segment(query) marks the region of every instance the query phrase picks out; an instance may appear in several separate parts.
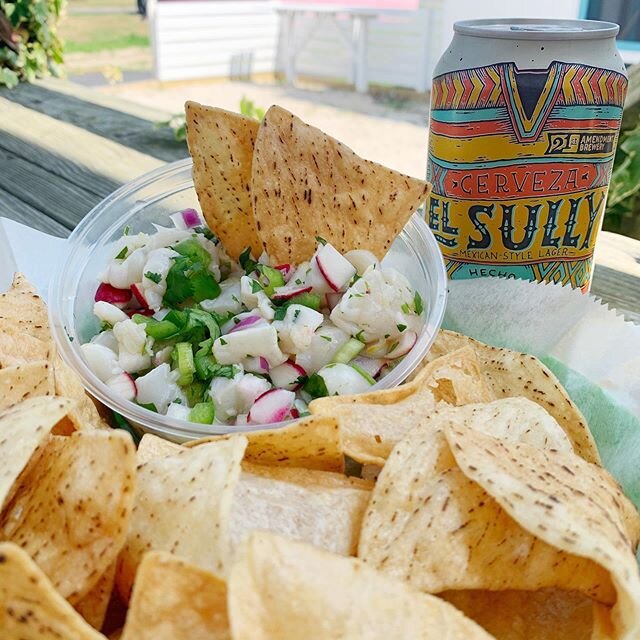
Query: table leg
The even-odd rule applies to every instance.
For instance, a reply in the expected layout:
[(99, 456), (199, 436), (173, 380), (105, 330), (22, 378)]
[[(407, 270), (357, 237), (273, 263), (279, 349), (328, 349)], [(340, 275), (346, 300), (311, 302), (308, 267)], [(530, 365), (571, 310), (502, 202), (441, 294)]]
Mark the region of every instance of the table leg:
[(292, 11), (285, 11), (282, 16), (283, 21), (284, 43), (284, 67), (286, 84), (290, 86), (294, 84), (296, 75), (295, 70), (295, 58), (296, 54), (295, 37), (295, 13)]
[(365, 16), (353, 15), (353, 52), (355, 87), (357, 92), (362, 93), (366, 93), (368, 89), (367, 64), (368, 28), (368, 20)]

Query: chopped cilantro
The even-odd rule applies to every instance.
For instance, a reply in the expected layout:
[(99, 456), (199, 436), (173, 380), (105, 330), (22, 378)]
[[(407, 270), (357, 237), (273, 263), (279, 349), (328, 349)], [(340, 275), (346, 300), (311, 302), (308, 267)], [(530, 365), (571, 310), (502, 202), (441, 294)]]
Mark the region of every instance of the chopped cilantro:
[(304, 375), (300, 375), (296, 380), (296, 384), (300, 385), (304, 385), (306, 382), (308, 378), (308, 376)]
[(313, 373), (308, 379), (304, 385), (304, 391), (310, 395), (315, 398), (327, 396), (329, 395), (324, 379), (316, 373)]
[(222, 338), (220, 338), (220, 344), (224, 346), (226, 346), (228, 344), (227, 341)]
[(248, 246), (240, 255), (238, 259), (241, 266), (244, 270), (247, 275), (251, 273), (255, 270), (257, 266), (257, 262), (251, 259), (251, 250)]
[(115, 259), (120, 260), (122, 260), (126, 258), (128, 253), (128, 247), (124, 246), (121, 250), (115, 257)]
[(397, 324), (397, 327), (400, 332), (404, 332), (407, 328), (407, 325), (401, 324)]
[(143, 276), (157, 284), (159, 284), (162, 278), (163, 277), (159, 274), (154, 272), (148, 271)]
[(219, 242), (219, 239), (208, 227), (198, 226), (193, 229), (194, 232), (205, 236), (208, 240), (212, 241), (216, 246)]
[(326, 341), (328, 342), (332, 342), (332, 338), (329, 336), (321, 335), (320, 337)]
[(300, 313), (300, 309), (295, 309), (294, 312), (294, 322), (299, 317)]
[(421, 315), (423, 313), (424, 309), (423, 301), (419, 293), (416, 291), (414, 298), (414, 303), (415, 311), (417, 315)]
[(297, 285), (301, 285), (303, 281), (298, 278), (295, 279), (295, 284)]
[(261, 284), (255, 280), (251, 279), (251, 289), (252, 293), (256, 294), (261, 291), (263, 291), (263, 288)]
[(130, 233), (130, 226), (128, 225), (124, 227), (123, 234), (124, 236), (128, 236)]
[(390, 336), (390, 334), (385, 334), (384, 337), (386, 339), (388, 339)]
[(327, 240), (326, 240), (320, 236), (315, 236), (315, 240), (319, 243), (323, 245), (327, 245)]
[(282, 306), (275, 309), (274, 316), (274, 320), (283, 321), (286, 315), (287, 309), (287, 307), (286, 306)]
[(391, 346), (388, 353), (390, 353), (396, 349), (399, 345), (399, 343), (400, 342), (396, 341)]
[(404, 314), (410, 314), (411, 312), (411, 310), (408, 304), (407, 303), (403, 303), (401, 306), (401, 309)]
[(149, 403), (145, 404), (143, 403), (139, 403), (139, 407), (140, 406), (146, 409), (154, 412), (158, 412), (156, 405), (153, 403)]

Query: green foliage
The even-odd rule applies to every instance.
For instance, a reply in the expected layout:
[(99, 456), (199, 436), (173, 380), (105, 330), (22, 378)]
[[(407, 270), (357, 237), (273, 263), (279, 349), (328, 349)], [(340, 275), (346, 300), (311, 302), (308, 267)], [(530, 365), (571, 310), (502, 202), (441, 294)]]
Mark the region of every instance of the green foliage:
[(606, 230), (624, 232), (628, 225), (629, 219), (640, 215), (640, 116), (632, 126), (621, 132), (614, 163), (609, 192), (604, 226)]
[[(160, 128), (169, 128), (173, 130), (176, 141), (182, 141), (186, 140), (186, 126), (185, 115), (181, 113), (174, 115), (167, 121), (157, 123), (156, 126)], [(240, 101), (240, 113), (245, 116), (261, 121), (265, 115), (265, 109), (255, 106), (254, 102), (243, 96)]]
[(245, 116), (255, 119), (261, 122), (264, 118), (265, 114), (265, 109), (255, 106), (254, 102), (246, 98), (246, 96), (243, 96), (240, 101), (240, 113)]
[(37, 78), (51, 74), (60, 75), (62, 59), (62, 45), (56, 34), (56, 24), (61, 14), (65, 0), (0, 0), (0, 9), (8, 19), (17, 37), (18, 52), (16, 53), (7, 46), (0, 42), (0, 84), (11, 88), (17, 85), (19, 81), (31, 82)]

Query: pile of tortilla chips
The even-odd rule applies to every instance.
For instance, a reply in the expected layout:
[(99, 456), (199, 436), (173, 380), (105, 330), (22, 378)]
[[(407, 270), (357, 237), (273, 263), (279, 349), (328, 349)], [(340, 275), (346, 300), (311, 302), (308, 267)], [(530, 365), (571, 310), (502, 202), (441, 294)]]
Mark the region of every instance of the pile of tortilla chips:
[(271, 107), (261, 123), (238, 114), (188, 101), (186, 107), (187, 138), (193, 162), (193, 179), (203, 214), (209, 226), (219, 237), (228, 254), (235, 260), (248, 245), (256, 258), (265, 250), (275, 264), (286, 263), (298, 264), (314, 253), (318, 237), (322, 237), (343, 253), (352, 249), (368, 249), (381, 259), (399, 232), (428, 195), (431, 187), (424, 181), (409, 177), (358, 156), (351, 149), (277, 105)]
[(55, 385), (60, 363), (51, 354), (45, 306), (21, 277), (0, 300), (0, 317), (7, 326), (18, 325), (7, 351), (0, 351), (2, 400), (0, 415), (0, 637), (7, 640), (102, 639), (142, 640), (217, 639), (248, 640), (316, 639), (531, 640), (629, 640), (640, 637), (640, 576), (634, 555), (640, 536), (640, 516), (601, 464), (587, 424), (552, 374), (536, 358), (489, 346), (442, 330), (428, 359), (411, 381), (394, 390), (315, 400), (310, 415), (282, 429), (208, 438), (180, 445), (146, 434), (136, 450), (128, 432), (94, 428), (101, 424), (73, 373), (65, 369), (63, 386)]

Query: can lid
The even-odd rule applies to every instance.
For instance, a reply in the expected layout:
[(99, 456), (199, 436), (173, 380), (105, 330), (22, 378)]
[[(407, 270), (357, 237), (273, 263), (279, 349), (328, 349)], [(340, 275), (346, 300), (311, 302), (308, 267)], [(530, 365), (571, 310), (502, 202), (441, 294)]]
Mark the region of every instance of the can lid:
[(567, 40), (600, 39), (615, 37), (619, 31), (619, 27), (616, 23), (592, 20), (573, 20), (530, 18), (498, 18), (494, 19), (479, 19), (458, 21), (454, 23), (454, 31), (461, 34), (478, 37), (508, 39), (513, 40)]

